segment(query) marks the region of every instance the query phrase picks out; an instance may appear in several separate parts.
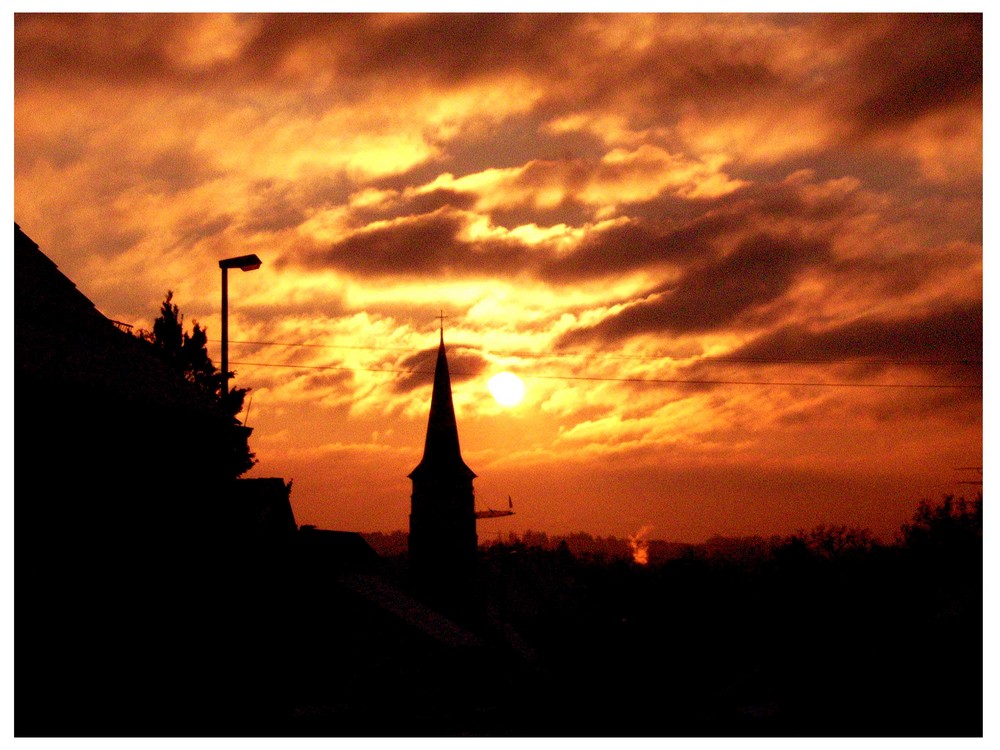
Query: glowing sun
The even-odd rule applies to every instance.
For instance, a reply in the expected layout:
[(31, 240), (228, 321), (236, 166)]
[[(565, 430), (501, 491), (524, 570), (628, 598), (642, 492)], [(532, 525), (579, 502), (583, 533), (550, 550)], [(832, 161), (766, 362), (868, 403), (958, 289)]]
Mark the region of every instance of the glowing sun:
[(521, 379), (511, 372), (501, 372), (489, 379), (487, 384), (491, 393), (499, 404), (506, 407), (515, 406), (523, 400), (525, 393), (525, 386)]

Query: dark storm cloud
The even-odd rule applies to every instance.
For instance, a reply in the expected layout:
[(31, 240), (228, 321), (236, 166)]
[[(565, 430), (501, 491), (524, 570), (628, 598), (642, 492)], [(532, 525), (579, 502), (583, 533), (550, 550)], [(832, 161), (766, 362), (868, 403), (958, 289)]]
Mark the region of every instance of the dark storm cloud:
[(102, 145), (98, 147), (85, 146), (81, 152), (89, 159), (106, 167), (93, 168), (90, 162), (84, 162), (89, 172), (88, 189), (93, 197), (111, 203), (123, 193), (140, 187), (147, 194), (171, 195), (189, 190), (221, 175), (219, 171), (196, 153), (191, 146), (179, 145), (162, 148), (141, 149), (123, 145), (115, 147)]
[(522, 267), (524, 250), (513, 244), (481, 243), (473, 247), (456, 237), (464, 225), (462, 218), (441, 212), (357, 233), (325, 250), (312, 252), (295, 260), (311, 266), (337, 268), (358, 276), (432, 276), (444, 274), (509, 276)]
[(933, 289), (937, 280), (949, 272), (960, 269), (969, 280), (968, 292), (982, 295), (982, 273), (976, 270), (982, 260), (981, 250), (971, 248), (965, 253), (954, 250), (947, 252), (913, 252), (897, 254), (892, 257), (869, 256), (837, 260), (828, 267), (829, 276), (841, 287), (854, 289), (859, 295), (875, 295), (887, 298), (900, 297), (924, 288)]
[[(412, 198), (404, 196), (352, 211), (356, 221), (403, 218), (353, 235), (331, 246), (301, 253), (294, 261), (312, 266), (340, 268), (359, 276), (407, 276), (440, 273), (472, 277), (505, 277), (527, 274), (556, 285), (628, 274), (639, 270), (684, 272), (684, 284), (709, 305), (702, 305), (670, 287), (652, 288), (648, 294), (668, 294), (664, 299), (643, 305), (650, 315), (661, 307), (669, 314), (682, 313), (678, 327), (693, 330), (714, 320), (714, 311), (719, 311), (718, 324), (727, 318), (724, 305), (704, 290), (723, 286), (701, 259), (718, 257), (725, 249), (745, 240), (755, 228), (793, 224), (815, 240), (802, 243), (803, 253), (792, 258), (827, 261), (826, 273), (841, 278), (839, 283), (877, 285), (879, 292), (893, 294), (915, 289), (932, 275), (960, 262), (954, 254), (914, 254), (887, 258), (870, 256), (837, 261), (807, 249), (831, 240), (846, 222), (873, 210), (871, 200), (859, 191), (831, 189), (806, 179), (800, 183), (760, 183), (719, 198), (692, 201), (664, 195), (634, 207), (644, 218), (588, 232), (575, 249), (567, 253), (550, 252), (542, 246), (527, 247), (514, 240), (467, 241), (459, 237), (468, 218), (449, 209), (470, 203), (469, 194), (443, 190)], [(766, 273), (762, 268), (759, 277), (778, 290), (787, 266), (766, 237), (761, 252), (771, 252)], [(733, 312), (744, 308), (743, 294), (726, 294)], [(443, 207), (427, 215), (407, 216), (411, 209)], [(745, 248), (724, 262), (738, 263), (748, 260)], [(498, 225), (503, 212), (492, 212), (491, 220)], [(757, 242), (768, 233), (757, 229)]]
[[(432, 383), (437, 359), (438, 348), (434, 347), (404, 358), (392, 368), (409, 371), (395, 380), (392, 387), (397, 392), (407, 392)], [(462, 382), (477, 377), (490, 366), (477, 349), (449, 344), (447, 348), (448, 368), (452, 382)]]
[[(282, 63), (305, 49), (311, 51), (313, 65), (336, 73), (339, 79), (359, 81), (383, 78), (405, 72), (412, 80), (452, 86), (483, 77), (496, 77), (510, 71), (548, 78), (558, 89), (560, 84), (573, 88), (574, 107), (616, 100), (622, 96), (652, 97), (679, 94), (724, 98), (725, 92), (749, 94), (780, 83), (749, 39), (720, 41), (708, 24), (698, 33), (690, 33), (693, 17), (662, 14), (653, 17), (663, 32), (654, 43), (640, 50), (621, 44), (630, 53), (595, 60), (591, 53), (608, 45), (602, 33), (617, 20), (630, 19), (629, 15), (556, 13), (486, 13), (378, 14), (337, 13), (331, 14), (269, 14), (250, 17), (260, 26), (244, 48), (240, 60), (228, 66), (242, 69), (247, 82), (263, 78), (275, 84), (291, 75)], [(157, 35), (142, 34), (150, 49), (135, 60), (137, 70), (148, 70), (167, 57), (156, 49)], [(168, 39), (183, 32), (166, 20), (160, 37)], [(558, 93), (546, 102), (560, 102), (563, 95)], [(131, 33), (130, 24), (122, 23), (125, 34)], [(682, 33), (670, 34), (672, 27), (679, 27)]]
[[(866, 318), (824, 328), (801, 323), (788, 324), (759, 337), (720, 358), (700, 359), (678, 371), (678, 377), (706, 380), (748, 379), (810, 381), (817, 366), (823, 369), (822, 381), (840, 383), (876, 383), (879, 375), (892, 374), (884, 380), (897, 383), (963, 386), (943, 392), (928, 393), (920, 389), (892, 391), (892, 398), (871, 399), (846, 408), (856, 410), (854, 415), (886, 421), (950, 412), (957, 418), (981, 418), (982, 396), (982, 307), (977, 303), (961, 303), (915, 314), (890, 318)], [(784, 421), (809, 420), (828, 409), (825, 405), (792, 412)], [(717, 386), (707, 383), (697, 388), (710, 391)]]
[[(147, 230), (127, 227), (111, 227), (102, 234), (99, 242), (91, 242), (86, 239), (74, 237), (66, 237), (67, 246), (70, 250), (70, 257), (85, 258), (94, 254), (108, 258), (113, 258), (122, 254), (136, 246), (147, 237)], [(128, 285), (121, 285), (123, 293), (127, 294), (130, 290)]]
[(307, 217), (306, 205), (302, 201), (297, 187), (287, 183), (279, 184), (272, 180), (255, 184), (251, 192), (254, 202), (241, 226), (243, 230), (251, 232), (273, 232), (297, 226)]
[[(798, 186), (773, 185), (756, 187), (717, 199), (688, 200), (662, 195), (645, 204), (632, 204), (649, 219), (589, 232), (573, 252), (557, 256), (537, 248), (529, 250), (512, 240), (470, 243), (456, 239), (464, 220), (446, 210), (355, 235), (325, 251), (311, 253), (308, 263), (330, 265), (362, 274), (408, 274), (439, 270), (468, 275), (531, 273), (548, 282), (559, 284), (629, 273), (640, 269), (684, 265), (699, 257), (716, 255), (720, 241), (743, 234), (755, 222), (779, 220), (821, 221), (854, 214), (865, 207), (854, 198), (837, 196), (807, 201), (798, 196)], [(360, 220), (386, 219), (419, 212), (415, 209), (458, 208), (472, 204), (470, 194), (439, 190), (412, 198), (402, 197), (385, 205), (355, 209), (354, 214)], [(545, 226), (543, 212), (526, 206), (523, 211), (499, 209), (490, 213), (494, 224), (510, 226), (535, 222)]]
[(66, 138), (64, 133), (60, 131), (51, 133), (31, 132), (17, 132), (16, 137), (18, 147), (15, 154), (15, 171), (30, 171), (46, 163), (58, 170), (62, 171), (84, 161), (89, 154), (87, 145), (80, 139)]
[(852, 67), (856, 78), (850, 85), (858, 90), (858, 98), (849, 113), (861, 130), (878, 131), (920, 118), (928, 113), (955, 103), (982, 101), (983, 30), (981, 14), (881, 14), (873, 21), (864, 16), (843, 21), (849, 27), (866, 27), (874, 30), (859, 51)]
[(312, 44), (329, 48), (331, 66), (344, 76), (361, 78), (376, 77), (404, 70), (416, 79), (425, 78), (454, 82), (482, 73), (493, 74), (511, 67), (541, 70), (558, 59), (561, 49), (553, 43), (571, 32), (580, 19), (572, 14), (478, 14), (447, 13), (407, 15), (324, 14), (264, 15), (262, 28), (246, 51), (246, 57), (262, 71), (275, 70), (278, 62), (297, 49)]
[(508, 278), (526, 273), (556, 284), (630, 273), (636, 270), (689, 263), (700, 256), (715, 254), (717, 240), (744, 228), (745, 216), (721, 213), (699, 217), (675, 230), (659, 233), (648, 225), (630, 224), (589, 233), (576, 251), (559, 257), (539, 248), (529, 249), (514, 240), (468, 242), (458, 238), (466, 220), (443, 210), (356, 233), (326, 249), (314, 249), (286, 261), (317, 267), (337, 268), (359, 276), (406, 276), (448, 273), (459, 276)]
[[(369, 96), (372, 81), (402, 75), (415, 82), (451, 86), (482, 78), (496, 79), (510, 72), (547, 81), (546, 93), (537, 105), (546, 118), (617, 104), (636, 130), (670, 121), (693, 103), (706, 115), (802, 88), (795, 69), (779, 69), (756, 27), (780, 30), (782, 43), (814, 46), (818, 54), (833, 50), (847, 57), (820, 98), (835, 93), (828, 105), (867, 130), (910, 120), (955, 102), (982, 100), (982, 14), (887, 14), (760, 16), (657, 14), (646, 45), (627, 45), (628, 31), (612, 43), (604, 33), (616, 23), (642, 22), (643, 16), (607, 14), (388, 14), (333, 13), (329, 14), (252, 14), (235, 17), (247, 35), (238, 54), (191, 66), (175, 50), (191, 42), (201, 18), (196, 14), (15, 14), (15, 65), (17, 86), (40, 80), (100, 80), (119, 86), (174, 82), (189, 87), (238, 84), (251, 88), (273, 85), (297, 86), (306, 80), (349, 101)], [(287, 64), (308, 53), (308, 66)], [(318, 84), (323, 72), (334, 74), (326, 84)]]
[(626, 273), (643, 268), (687, 262), (702, 255), (715, 253), (714, 241), (741, 227), (741, 218), (734, 215), (714, 214), (699, 217), (686, 225), (664, 233), (656, 232), (653, 228), (643, 224), (628, 224), (589, 234), (576, 251), (563, 257), (549, 261), (540, 269), (542, 277), (552, 281), (563, 282)]
[(533, 224), (542, 227), (562, 225), (573, 227), (584, 226), (593, 221), (594, 213), (593, 206), (574, 200), (572, 196), (567, 196), (567, 199), (553, 206), (537, 207), (532, 205), (504, 206), (494, 208), (489, 212), (492, 223), (498, 226), (515, 227)]
[(559, 116), (563, 111), (561, 107), (550, 107), (544, 102), (527, 114), (513, 114), (504, 120), (502, 129), (467, 129), (448, 142), (448, 149), (441, 162), (433, 165), (460, 174), (474, 173), (487, 168), (518, 167), (533, 161), (558, 162), (603, 155), (606, 150), (605, 143), (594, 134), (580, 131), (552, 132), (545, 129), (544, 124), (550, 117)]
[[(539, 274), (548, 281), (564, 282), (669, 265), (686, 265), (700, 257), (713, 257), (727, 240), (745, 235), (749, 228), (791, 222), (814, 235), (829, 237), (841, 223), (873, 209), (869, 201), (854, 191), (831, 191), (818, 195), (806, 193), (816, 187), (816, 182), (808, 181), (801, 184), (766, 182), (751, 185), (719, 198), (700, 200), (688, 200), (665, 194), (643, 203), (630, 204), (629, 209), (636, 220), (628, 224), (589, 234), (574, 252), (542, 263)], [(894, 269), (891, 261), (875, 261), (880, 263), (879, 275)], [(907, 274), (908, 261), (900, 261), (900, 274)], [(862, 271), (845, 262), (842, 271)]]
[(182, 247), (195, 245), (202, 240), (216, 236), (226, 230), (233, 222), (233, 217), (229, 215), (211, 216), (203, 214), (199, 216), (191, 216), (181, 220), (176, 227), (178, 237), (175, 244)]
[(579, 191), (586, 187), (589, 182), (595, 179), (619, 177), (624, 170), (581, 159), (553, 161), (534, 159), (527, 163), (514, 182), (516, 187), (532, 189), (542, 189), (556, 182), (570, 192)]
[(347, 385), (353, 380), (353, 373), (345, 370), (339, 371), (328, 371), (314, 374), (310, 374), (303, 378), (303, 387), (307, 390), (323, 390)]
[(84, 81), (105, 80), (124, 85), (145, 83), (160, 77), (167, 65), (163, 44), (184, 22), (182, 16), (155, 14), (28, 14), (15, 14), (14, 25), (16, 38), (14, 63), (18, 81), (22, 83), (55, 79)]
[(719, 45), (708, 32), (695, 41), (662, 40), (638, 55), (626, 54), (602, 59), (601, 65), (588, 71), (592, 75), (554, 80), (549, 102), (554, 106), (561, 104), (561, 96), (578, 108), (581, 104), (596, 109), (620, 109), (630, 112), (629, 125), (637, 131), (677, 119), (684, 111), (694, 108), (705, 114), (723, 113), (744, 102), (752, 104), (777, 92), (787, 81), (769, 69), (764, 61), (742, 62), (720, 54)]
[[(556, 64), (564, 50), (556, 42), (566, 39), (582, 19), (572, 14), (420, 14), (295, 13), (289, 14), (248, 14), (237, 17), (236, 22), (252, 26), (238, 58), (217, 60), (206, 70), (187, 68), (177, 62), (171, 48), (187, 40), (199, 18), (188, 14), (16, 14), (15, 25), (18, 42), (14, 64), (23, 71), (51, 79), (103, 79), (123, 84), (173, 80), (195, 85), (215, 76), (252, 85), (290, 83), (324, 69), (360, 81), (404, 72), (416, 79), (455, 83), (482, 74), (493, 75), (508, 68), (542, 71)], [(297, 70), (284, 64), (305, 49), (311, 54), (311, 70)], [(342, 90), (349, 98), (363, 91)]]
[(432, 213), (442, 208), (452, 208), (460, 210), (472, 209), (476, 201), (476, 195), (444, 189), (437, 189), (432, 191), (404, 198), (401, 202), (401, 207), (408, 215)]
[(274, 232), (299, 226), (312, 213), (329, 207), (343, 205), (357, 186), (350, 182), (342, 174), (300, 175), (294, 181), (276, 177), (254, 182), (249, 187), (250, 205), (240, 229), (252, 232)]
[(590, 327), (568, 332), (559, 343), (569, 345), (589, 340), (613, 342), (648, 333), (691, 333), (722, 329), (735, 323), (742, 315), (774, 301), (787, 291), (801, 269), (827, 259), (829, 252), (827, 244), (785, 237), (759, 235), (743, 241), (735, 251), (714, 262), (691, 268), (676, 282), (651, 290), (644, 299)]
[(457, 240), (456, 236), (462, 225), (458, 218), (441, 214), (436, 214), (400, 224), (393, 224), (354, 234), (324, 250), (312, 252), (296, 259), (314, 267), (328, 267), (346, 270), (356, 275), (403, 275), (432, 273), (461, 259), (464, 249), (463, 244)]
[[(499, 62), (475, 55), (473, 59), (486, 63), (478, 71), (485, 76), (504, 69), (529, 73), (548, 80), (545, 95), (537, 106), (548, 118), (558, 117), (561, 113), (604, 109), (623, 113), (633, 128), (641, 130), (675, 117), (695, 99), (710, 109), (731, 100), (762, 96), (783, 83), (783, 78), (771, 69), (757, 42), (750, 35), (741, 39), (735, 34), (719, 34), (718, 18), (724, 18), (736, 27), (745, 21), (739, 16), (703, 16), (664, 13), (651, 15), (606, 13), (597, 15), (579, 14), (522, 14), (512, 23), (497, 25), (490, 33), (503, 34), (490, 44), (503, 49)], [(621, 23), (636, 23), (636, 30), (624, 28), (611, 37), (605, 32)], [(632, 44), (641, 35), (645, 36), (643, 44)]]
[(767, 182), (761, 181), (721, 200), (729, 209), (741, 211), (747, 214), (753, 213), (773, 221), (789, 219), (802, 222), (823, 222), (843, 219), (858, 215), (872, 208), (860, 192), (853, 190), (830, 190), (817, 195), (809, 191), (823, 186), (813, 178), (799, 184), (786, 182)]
[(472, 209), (477, 199), (474, 194), (445, 189), (436, 189), (425, 193), (399, 195), (401, 196), (381, 203), (353, 208), (353, 215), (356, 219), (367, 222), (406, 216), (431, 214), (441, 209), (448, 208), (460, 210)]
[[(706, 104), (758, 94), (781, 83), (749, 41), (719, 40), (709, 26), (691, 34), (692, 16), (655, 15), (660, 30), (654, 42), (639, 50), (620, 41), (611, 45), (622, 53), (595, 57), (592, 51), (609, 49), (603, 32), (617, 21), (631, 16), (571, 14), (379, 14), (334, 13), (330, 14), (253, 14), (236, 18), (248, 35), (238, 54), (200, 65), (186, 65), (175, 50), (190, 42), (199, 17), (182, 14), (75, 14), (17, 15), (15, 63), (19, 81), (54, 79), (100, 81), (117, 86), (156, 83), (190, 88), (287, 86), (296, 88), (308, 79), (310, 86), (298, 93), (306, 101), (321, 89), (349, 102), (370, 96), (372, 83), (404, 75), (417, 86), (453, 87), (481, 79), (499, 79), (510, 73), (546, 81), (546, 92), (537, 106), (545, 118), (627, 101), (635, 110), (635, 127), (648, 127), (664, 112), (676, 113), (683, 102), (705, 97)], [(512, 164), (524, 162), (513, 130), (509, 145)], [(528, 138), (538, 130), (532, 118), (524, 119)], [(580, 136), (561, 139), (572, 151)], [(308, 55), (308, 66), (292, 64), (303, 54)], [(322, 73), (333, 75), (321, 85)]]
[(940, 362), (956, 364), (962, 373), (979, 375), (982, 371), (967, 368), (967, 364), (981, 362), (983, 351), (983, 309), (981, 303), (964, 303), (914, 316), (886, 319), (866, 318), (823, 330), (816, 330), (804, 324), (791, 324), (756, 339), (731, 353), (735, 357), (768, 359), (783, 358), (827, 360), (898, 360), (914, 362)]
[[(892, 391), (893, 397), (871, 402), (854, 402), (846, 405), (848, 418), (871, 418), (886, 424), (902, 421), (946, 418), (951, 423), (942, 429), (950, 429), (983, 423), (983, 390), (972, 388), (948, 388), (929, 391), (925, 389), (911, 389), (905, 392)], [(955, 383), (973, 383), (976, 377), (966, 376), (953, 377), (948, 381)]]
[[(869, 424), (873, 421), (889, 426), (902, 422), (911, 424), (926, 420), (935, 420), (941, 430), (982, 422), (982, 392), (977, 389), (955, 388), (939, 389), (893, 388), (887, 389), (864, 390), (868, 397), (863, 399), (845, 397), (845, 390), (825, 391), (828, 398), (802, 403), (778, 415), (775, 424), (794, 429), (815, 429), (818, 424), (844, 423)], [(836, 382), (863, 382), (864, 376), (839, 373), (826, 379)], [(913, 375), (900, 373), (893, 377), (898, 382), (907, 382)], [(766, 377), (775, 377), (773, 372)], [(855, 393), (852, 388), (847, 394)], [(944, 426), (939, 420), (945, 420)]]
[(162, 149), (157, 149), (144, 153), (137, 153), (133, 155), (134, 162), (121, 165), (132, 179), (142, 179), (151, 192), (179, 192), (196, 186), (213, 178), (221, 176), (221, 171), (196, 153), (192, 145), (185, 144)]

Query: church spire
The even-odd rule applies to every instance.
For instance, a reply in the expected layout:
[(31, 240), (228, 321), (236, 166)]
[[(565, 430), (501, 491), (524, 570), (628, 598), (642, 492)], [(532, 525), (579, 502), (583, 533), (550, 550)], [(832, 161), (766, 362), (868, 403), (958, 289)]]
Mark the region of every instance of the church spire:
[(423, 458), (408, 476), (412, 481), (410, 528), (408, 544), (410, 568), (416, 585), (428, 597), (441, 606), (453, 608), (467, 606), (470, 601), (473, 574), (476, 562), (477, 539), (473, 479), (477, 476), (462, 460), (443, 333), (443, 313)]
[(409, 476), (413, 478), (420, 473), (431, 472), (451, 471), (474, 478), (475, 474), (464, 462), (461, 456), (457, 425), (453, 402), (450, 378), (443, 335), (443, 314), (441, 318), (440, 340), (435, 369), (429, 417), (422, 460)]

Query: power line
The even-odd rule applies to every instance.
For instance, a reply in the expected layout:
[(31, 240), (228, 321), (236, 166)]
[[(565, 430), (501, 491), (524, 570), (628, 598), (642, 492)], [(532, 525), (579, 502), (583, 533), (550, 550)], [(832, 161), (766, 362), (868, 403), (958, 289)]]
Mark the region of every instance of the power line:
[[(934, 389), (964, 389), (981, 390), (983, 385), (957, 384), (872, 383), (814, 382), (688, 379), (648, 378), (634, 378), (594, 376), (550, 375), (518, 375), (523, 379), (626, 382), (631, 383), (770, 386), (789, 387), (807, 386), (820, 387), (873, 388)], [(250, 362), (232, 362), (229, 364), (241, 366), (346, 371), (372, 372), (390, 374), (422, 374), (433, 376), (433, 370), (351, 367), (327, 365), (302, 365)], [(451, 371), (452, 376), (458, 375), (472, 377), (478, 373)]]
[[(485, 349), (488, 354), (538, 359), (578, 358), (583, 359), (610, 359), (652, 361), (666, 360), (675, 362), (694, 361), (705, 363), (805, 364), (871, 364), (909, 366), (982, 366), (982, 359), (931, 359), (913, 360), (909, 359), (819, 358), (804, 358), (703, 356), (693, 355), (682, 357), (666, 355), (629, 355), (604, 352), (593, 354), (570, 352), (553, 352), (547, 353)], [(230, 340), (229, 344), (236, 344), (373, 351), (419, 352), (428, 350), (409, 347), (397, 347), (366, 345), (321, 344), (244, 340)], [(455, 344), (453, 348), (474, 348)], [(215, 343), (220, 343), (219, 339), (211, 339)]]
[(924, 389), (982, 389), (982, 385), (952, 384), (876, 383), (813, 382), (760, 381), (692, 379), (634, 378), (620, 378), (589, 376), (553, 376), (538, 375), (534, 376), (519, 376), (529, 378), (569, 380), (594, 380), (624, 382), (678, 384), (739, 385), (770, 386), (783, 386), (787, 387), (802, 386), (868, 388), (901, 388)]

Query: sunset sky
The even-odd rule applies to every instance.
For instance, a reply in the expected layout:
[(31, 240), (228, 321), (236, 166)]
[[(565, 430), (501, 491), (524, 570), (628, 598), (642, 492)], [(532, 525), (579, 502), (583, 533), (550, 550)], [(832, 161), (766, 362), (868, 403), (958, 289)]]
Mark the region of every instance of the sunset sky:
[[(514, 506), (517, 516), (479, 522), (481, 541), (513, 530), (627, 536), (646, 526), (653, 538), (698, 542), (714, 535), (787, 534), (822, 523), (861, 526), (889, 539), (924, 498), (976, 493), (983, 459), (983, 35), (981, 15), (560, 15), (16, 15), (14, 22), (14, 220), (107, 317), (148, 329), (168, 288), (186, 319), (208, 326), (210, 355), (219, 364), (221, 258), (257, 252), (262, 268), (229, 274), (231, 360), (236, 385), (251, 388), (247, 418), (259, 464), (247, 475), (290, 479), (297, 523), (357, 531), (407, 529), (411, 471), (421, 457), (441, 310), (463, 454), (474, 472), (478, 508)], [(486, 387), (488, 377), (507, 369), (524, 380), (526, 397), (514, 407), (500, 406)]]

